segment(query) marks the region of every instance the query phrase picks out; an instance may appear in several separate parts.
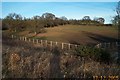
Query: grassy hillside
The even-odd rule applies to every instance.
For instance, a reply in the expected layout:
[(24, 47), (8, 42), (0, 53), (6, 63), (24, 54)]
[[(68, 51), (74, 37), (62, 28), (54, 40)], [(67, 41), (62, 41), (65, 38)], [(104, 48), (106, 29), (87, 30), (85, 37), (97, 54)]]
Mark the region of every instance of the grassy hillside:
[(99, 26), (92, 26), (76, 25), (63, 25), (65, 26), (61, 26), (50, 28), (46, 28), (47, 32), (45, 33), (41, 33), (35, 36), (33, 35), (35, 34), (29, 33), (29, 31), (20, 32), (19, 35), (30, 36), (34, 36), (36, 38), (41, 38), (54, 41), (65, 42), (80, 44), (95, 44), (101, 42), (107, 42), (116, 41), (117, 39), (118, 33), (117, 29), (113, 27)]
[[(90, 47), (82, 46), (73, 50), (62, 50), (56, 47), (55, 47), (51, 49), (50, 47), (38, 46), (38, 45), (23, 41), (9, 38), (8, 35), (11, 35), (9, 31), (10, 30), (6, 31), (3, 31), (2, 40), (3, 38), (2, 45), (2, 78), (86, 78), (90, 77), (91, 78), (96, 75), (99, 76), (103, 75), (107, 76), (112, 75), (119, 76), (119, 67), (120, 67), (118, 63), (120, 58), (116, 58), (117, 53), (112, 56), (112, 52), (109, 53), (101, 49), (94, 48)], [(99, 38), (102, 41), (102, 40), (111, 41), (116, 39), (117, 37), (117, 31), (116, 29), (112, 27), (96, 26), (91, 26), (65, 25), (67, 26), (62, 26), (51, 28), (46, 28), (47, 32), (45, 33), (39, 34), (35, 36), (31, 33), (28, 32), (30, 31), (17, 32), (13, 33), (15, 34), (23, 36), (34, 36), (34, 38), (38, 38), (65, 42), (70, 42), (70, 40), (74, 43), (78, 43), (87, 44), (87, 41), (96, 43), (94, 42), (99, 42)], [(98, 38), (98, 39), (95, 40), (95, 38)]]

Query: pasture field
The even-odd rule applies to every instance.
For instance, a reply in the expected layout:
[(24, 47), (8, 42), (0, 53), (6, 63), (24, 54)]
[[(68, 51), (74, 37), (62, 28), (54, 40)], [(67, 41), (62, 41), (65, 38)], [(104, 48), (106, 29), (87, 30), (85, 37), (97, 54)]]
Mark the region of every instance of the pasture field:
[(19, 35), (32, 37), (33, 35), (34, 37), (35, 38), (45, 39), (49, 40), (61, 42), (67, 42), (75, 44), (94, 44), (102, 42), (108, 42), (117, 41), (118, 35), (118, 33), (117, 28), (108, 26), (92, 26), (76, 25), (62, 25), (64, 26), (59, 26), (50, 28), (46, 28), (47, 33), (46, 31), (46, 33), (42, 33), (35, 35), (33, 33), (29, 33), (29, 31), (26, 31), (18, 33)]
[(40, 46), (36, 44), (33, 43), (11, 38), (11, 34), (16, 35), (25, 36), (33, 38), (37, 38), (44, 39), (61, 42), (67, 42), (77, 44), (95, 44), (101, 42), (105, 42), (116, 41), (117, 39), (117, 35), (118, 33), (116, 28), (115, 27), (95, 26), (91, 26), (71, 25), (63, 25), (65, 26), (61, 26), (50, 28), (46, 28), (47, 33), (42, 33), (35, 35), (34, 33), (30, 33), (27, 30), (18, 32), (9, 32), (9, 30), (5, 31), (3, 31), (2, 38), (3, 39), (2, 44), (2, 71), (2, 77), (5, 78), (85, 78), (89, 77), (91, 78), (95, 75), (107, 75), (105, 76), (114, 75), (119, 76), (119, 66), (119, 59), (120, 58), (116, 59), (117, 53), (113, 54), (114, 53), (112, 50), (109, 54), (109, 52), (101, 49), (89, 47), (90, 46), (81, 46), (73, 50), (71, 49), (62, 50), (57, 47), (52, 48), (44, 46)]

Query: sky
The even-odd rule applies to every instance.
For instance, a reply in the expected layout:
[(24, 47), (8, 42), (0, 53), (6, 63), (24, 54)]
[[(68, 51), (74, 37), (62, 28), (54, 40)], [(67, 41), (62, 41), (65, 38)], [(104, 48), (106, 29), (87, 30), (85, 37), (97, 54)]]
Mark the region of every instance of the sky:
[(112, 17), (116, 15), (115, 9), (117, 4), (117, 2), (2, 2), (2, 18), (3, 18), (9, 14), (10, 13), (15, 13), (20, 14), (24, 17), (28, 17), (27, 18), (37, 15), (41, 16), (42, 14), (47, 12), (52, 13), (57, 17), (65, 16), (66, 17), (69, 19), (81, 19), (85, 16), (90, 16), (91, 20), (92, 19), (96, 17), (101, 17), (105, 18), (105, 23), (111, 23), (111, 21)]
[(120, 0), (2, 0), (2, 2), (118, 2)]

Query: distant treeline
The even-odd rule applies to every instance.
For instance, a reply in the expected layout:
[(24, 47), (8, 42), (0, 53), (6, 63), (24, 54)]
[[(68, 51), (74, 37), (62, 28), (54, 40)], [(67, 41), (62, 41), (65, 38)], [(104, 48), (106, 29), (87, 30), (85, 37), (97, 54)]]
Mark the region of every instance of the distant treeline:
[(11, 13), (3, 19), (2, 20), (2, 30), (10, 29), (11, 30), (18, 31), (25, 30), (29, 30), (33, 32), (38, 33), (44, 32), (44, 28), (57, 26), (60, 25), (72, 24), (75, 25), (99, 25), (97, 26), (102, 25), (104, 25), (105, 19), (101, 17), (99, 18), (94, 18), (92, 21), (89, 16), (85, 16), (81, 19), (80, 20), (72, 19), (68, 20), (65, 16), (63, 16), (59, 18), (54, 15), (55, 14), (49, 13), (45, 13), (41, 15), (43, 16), (34, 16), (31, 18), (22, 17), (21, 15), (15, 13)]

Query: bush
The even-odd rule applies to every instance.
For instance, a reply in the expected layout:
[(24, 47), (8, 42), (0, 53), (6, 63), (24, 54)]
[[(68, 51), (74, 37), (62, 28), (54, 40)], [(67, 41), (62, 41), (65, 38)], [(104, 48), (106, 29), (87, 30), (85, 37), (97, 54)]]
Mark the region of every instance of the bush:
[(8, 30), (8, 28), (6, 27), (2, 27), (2, 30)]
[(106, 52), (108, 51), (102, 50), (101, 52), (100, 59), (101, 61), (106, 63), (109, 62), (110, 62), (111, 57), (110, 53)]
[(80, 46), (80, 47), (76, 49), (76, 54), (77, 56), (86, 57), (90, 58), (94, 60), (107, 63), (108, 62), (110, 62), (111, 57), (110, 53), (105, 50), (98, 48), (90, 47), (84, 46)]
[(47, 30), (43, 28), (43, 29), (40, 30), (40, 33), (46, 33), (47, 31)]

